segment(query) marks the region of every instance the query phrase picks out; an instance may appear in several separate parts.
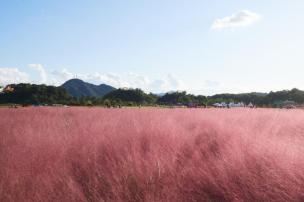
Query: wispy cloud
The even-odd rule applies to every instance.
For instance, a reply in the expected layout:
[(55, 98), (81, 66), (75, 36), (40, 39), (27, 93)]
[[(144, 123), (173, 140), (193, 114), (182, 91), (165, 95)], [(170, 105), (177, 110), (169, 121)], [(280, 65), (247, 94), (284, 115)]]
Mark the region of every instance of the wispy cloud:
[(16, 68), (2, 67), (4, 68), (0, 68), (0, 85), (4, 85), (16, 83), (26, 83), (30, 82), (30, 79), (28, 74), (19, 70), (20, 69)]
[(100, 72), (82, 74), (80, 73), (70, 72), (68, 69), (56, 70), (48, 72), (41, 64), (29, 64), (28, 66), (38, 72), (40, 76), (40, 81), (34, 81), (32, 77), (28, 74), (19, 70), (18, 68), (0, 68), (0, 85), (4, 85), (16, 83), (39, 83), (58, 86), (70, 79), (74, 78), (78, 78), (91, 83), (100, 84), (104, 83), (113, 86), (117, 88), (125, 87), (134, 88), (140, 88), (148, 92), (160, 93), (175, 90), (186, 90), (185, 84), (178, 78), (172, 74), (168, 74), (160, 78), (152, 78), (145, 75), (136, 74), (132, 72), (119, 74), (107, 73), (98, 73)]
[(220, 19), (216, 19), (213, 24), (211, 28), (211, 29), (215, 30), (222, 29), (231, 28), (244, 27), (249, 26), (258, 21), (261, 19), (261, 15), (257, 13), (252, 12), (247, 10), (243, 10), (228, 16)]
[(142, 75), (131, 72), (123, 74), (112, 74), (114, 73), (103, 74), (98, 72), (85, 74), (77, 74), (70, 72), (66, 69), (59, 71), (51, 71), (52, 76), (51, 79), (58, 85), (69, 79), (77, 77), (78, 78), (90, 82), (98, 84), (103, 83), (119, 88), (120, 87), (125, 87), (140, 88), (148, 92), (165, 92), (173, 90), (185, 90), (185, 86), (183, 82), (175, 76), (171, 74), (169, 74), (161, 78), (152, 78)]
[(38, 71), (38, 72), (40, 76), (40, 83), (46, 83), (48, 78), (47, 78), (48, 76), (46, 75), (48, 75), (46, 71), (43, 66), (44, 65), (38, 64), (29, 64), (28, 66), (37, 71)]
[(65, 81), (71, 79), (77, 75), (73, 75), (73, 73), (69, 72), (65, 67), (64, 69), (60, 70), (62, 71), (54, 70), (50, 73), (54, 76), (58, 77), (58, 79)]

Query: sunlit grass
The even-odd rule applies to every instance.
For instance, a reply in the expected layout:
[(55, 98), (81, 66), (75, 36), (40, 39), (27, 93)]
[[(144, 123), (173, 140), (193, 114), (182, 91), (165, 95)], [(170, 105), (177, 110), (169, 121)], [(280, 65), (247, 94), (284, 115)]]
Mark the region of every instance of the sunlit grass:
[(0, 109), (0, 201), (197, 201), (300, 201), (304, 199), (304, 110), (244, 109), (182, 109), (132, 108), (114, 109), (92, 108), (41, 108)]

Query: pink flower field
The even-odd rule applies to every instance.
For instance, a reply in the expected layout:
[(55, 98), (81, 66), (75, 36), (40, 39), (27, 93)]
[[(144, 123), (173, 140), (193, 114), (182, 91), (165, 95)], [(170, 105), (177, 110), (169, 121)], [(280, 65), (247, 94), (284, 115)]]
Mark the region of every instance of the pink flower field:
[(125, 201), (129, 202), (146, 201), (168, 201), (176, 202), (215, 201), (219, 202), (232, 201), (304, 201), (304, 110), (254, 109), (183, 109), (131, 108), (115, 109), (93, 108), (59, 108), (37, 107), (39, 108), (0, 109), (0, 202), (43, 201), (91, 202), (96, 201)]

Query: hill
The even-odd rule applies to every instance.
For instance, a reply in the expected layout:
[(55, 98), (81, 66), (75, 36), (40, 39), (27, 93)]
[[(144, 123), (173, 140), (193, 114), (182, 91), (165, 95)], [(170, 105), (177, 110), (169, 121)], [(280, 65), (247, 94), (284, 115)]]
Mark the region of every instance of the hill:
[(0, 103), (4, 104), (4, 103), (27, 104), (53, 104), (57, 103), (64, 104), (69, 104), (72, 102), (72, 98), (67, 92), (64, 88), (52, 86), (29, 84), (22, 83), (18, 84), (12, 84), (7, 86), (4, 90), (5, 91), (0, 93)]
[(80, 97), (102, 97), (106, 94), (114, 90), (115, 90), (115, 88), (109, 85), (104, 84), (96, 85), (89, 83), (83, 81), (79, 79), (72, 79), (65, 82), (65, 83), (60, 86), (64, 88), (67, 90), (67, 91), (71, 96), (79, 98)]
[(196, 96), (191, 94), (187, 94), (187, 92), (185, 91), (180, 92), (176, 91), (177, 92), (169, 92), (162, 96), (158, 98), (157, 102), (158, 104), (169, 105), (187, 105), (190, 103), (202, 104), (206, 102), (206, 97), (201, 95)]
[(101, 105), (106, 106), (116, 106), (145, 105), (149, 106), (154, 105), (166, 105), (170, 106), (174, 105), (193, 106), (211, 106), (216, 103), (243, 102), (245, 105), (251, 103), (260, 107), (282, 107), (287, 104), (295, 106), (304, 106), (304, 91), (295, 88), (290, 90), (285, 90), (267, 93), (260, 93), (256, 92), (236, 94), (217, 94), (212, 96), (208, 96), (188, 94), (186, 91), (178, 92), (171, 92), (161, 96), (151, 93), (147, 93), (139, 89), (133, 89), (129, 88), (117, 89), (111, 86), (103, 84), (99, 85), (91, 84), (78, 79), (73, 79), (66, 82), (60, 87), (32, 84), (12, 84), (8, 85), (0, 91), (0, 104), (56, 104), (78, 105), (87, 106)]
[(102, 98), (105, 100), (110, 100), (121, 103), (125, 103), (129, 102), (139, 104), (151, 104), (156, 102), (157, 96), (154, 95), (150, 93), (150, 94), (145, 93), (145, 92), (140, 89), (117, 89), (107, 94)]
[[(208, 99), (212, 101), (209, 103), (222, 102), (232, 102), (230, 101), (239, 102), (243, 102), (247, 104), (251, 102), (252, 103), (259, 105), (268, 104), (266, 101), (267, 98), (269, 94), (265, 93), (255, 92), (250, 92), (252, 93), (247, 93), (231, 94), (227, 93), (212, 95), (214, 96), (209, 96)], [(285, 99), (287, 99), (286, 97)]]

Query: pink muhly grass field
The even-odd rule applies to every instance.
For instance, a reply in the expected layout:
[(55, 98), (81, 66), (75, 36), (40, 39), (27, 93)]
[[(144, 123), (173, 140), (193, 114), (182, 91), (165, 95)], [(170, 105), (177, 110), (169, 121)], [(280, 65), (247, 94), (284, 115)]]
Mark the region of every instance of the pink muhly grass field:
[(150, 108), (134, 109), (72, 108), (44, 108), (0, 109), (0, 201), (7, 202), (14, 201), (63, 201), (74, 202), (95, 201), (173, 201), (193, 202), (198, 201), (215, 201), (219, 202), (234, 201), (304, 201), (304, 110), (247, 109), (162, 109)]

